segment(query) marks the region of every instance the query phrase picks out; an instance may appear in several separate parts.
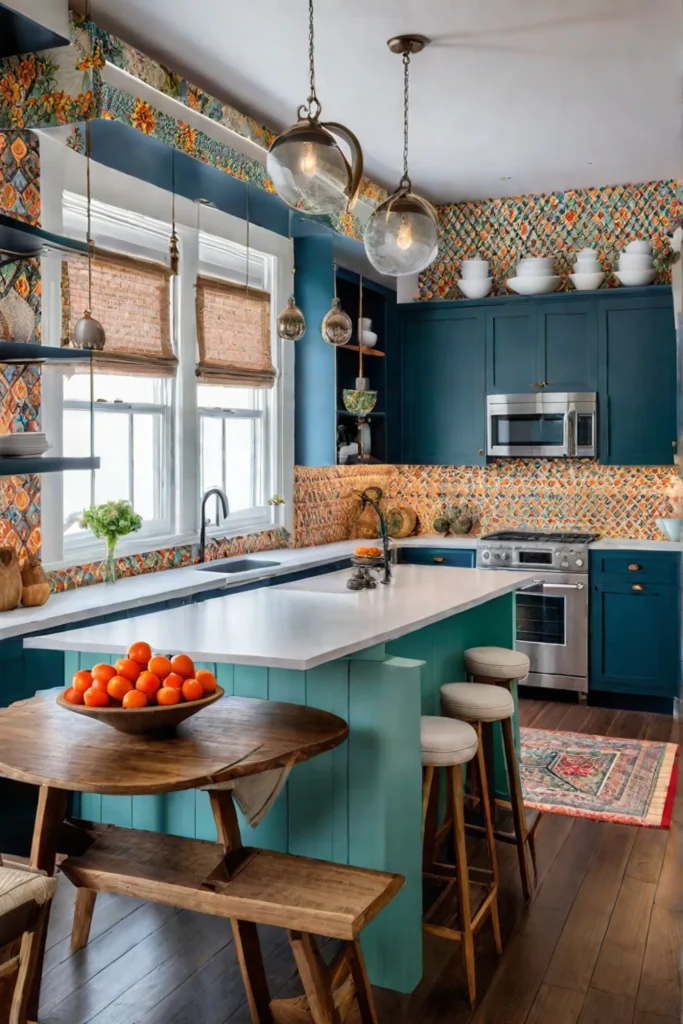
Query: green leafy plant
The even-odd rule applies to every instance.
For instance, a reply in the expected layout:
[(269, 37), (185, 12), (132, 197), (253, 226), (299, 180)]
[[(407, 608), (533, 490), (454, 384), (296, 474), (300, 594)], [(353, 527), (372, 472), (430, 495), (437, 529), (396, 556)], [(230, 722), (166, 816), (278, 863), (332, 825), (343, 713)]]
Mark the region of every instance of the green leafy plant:
[(104, 576), (106, 582), (113, 582), (116, 578), (116, 563), (114, 554), (117, 541), (121, 538), (140, 529), (143, 522), (142, 517), (134, 512), (130, 503), (126, 500), (112, 501), (98, 505), (94, 505), (84, 511), (79, 521), (79, 525), (83, 528), (89, 528), (96, 538), (105, 540), (107, 552)]
[(275, 494), (268, 499), (268, 506), (275, 506), (287, 504), (284, 498), (277, 494)]

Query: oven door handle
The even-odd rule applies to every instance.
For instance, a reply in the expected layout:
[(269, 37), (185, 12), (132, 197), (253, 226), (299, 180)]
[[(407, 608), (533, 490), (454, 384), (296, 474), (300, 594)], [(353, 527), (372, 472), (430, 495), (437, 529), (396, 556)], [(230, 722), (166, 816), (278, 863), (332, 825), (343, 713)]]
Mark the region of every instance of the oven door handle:
[(545, 589), (582, 590), (585, 589), (585, 584), (581, 583), (573, 584), (553, 583), (540, 580), (535, 580), (529, 585), (518, 589), (518, 593), (530, 591), (538, 587)]

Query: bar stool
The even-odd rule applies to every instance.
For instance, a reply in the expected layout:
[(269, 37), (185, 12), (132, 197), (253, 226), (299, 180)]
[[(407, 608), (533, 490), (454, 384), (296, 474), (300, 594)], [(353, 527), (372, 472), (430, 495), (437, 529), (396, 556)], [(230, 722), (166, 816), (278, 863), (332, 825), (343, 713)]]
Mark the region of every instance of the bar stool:
[[(435, 795), (435, 768), (445, 768), (449, 778), (449, 794), (454, 836), (455, 866), (438, 863), (430, 864), (430, 870), (424, 872), (425, 877), (447, 882), (446, 886), (423, 916), (423, 931), (448, 939), (462, 941), (470, 1002), (474, 1005), (476, 994), (474, 936), (486, 916), (490, 914), (496, 949), (500, 955), (502, 949), (497, 901), (498, 887), (498, 870), (484, 759), (475, 729), (466, 722), (435, 716), (424, 716), (421, 720), (421, 747), (423, 771), (423, 837), (430, 801)], [(468, 868), (466, 847), (463, 780), (463, 765), (475, 759), (481, 782), (483, 811), (490, 869)], [(457, 894), (459, 928), (433, 923), (433, 919), (455, 886)], [(470, 883), (484, 886), (487, 891), (484, 899), (472, 917), (470, 901)]]
[[(487, 683), (445, 683), (441, 688), (442, 713), (449, 718), (467, 722), (474, 726), (480, 748), (485, 738), (491, 739), (491, 725), (495, 722), (501, 723), (515, 836), (496, 832), (496, 836), (516, 843), (522, 887), (525, 899), (529, 900), (533, 887), (527, 854), (528, 839), (525, 814), (512, 725), (512, 717), (514, 713), (514, 701), (511, 693), (502, 686), (494, 686)], [(490, 815), (490, 798), (482, 779), (481, 794), (486, 832)], [(487, 738), (483, 730), (484, 725), (489, 726)]]

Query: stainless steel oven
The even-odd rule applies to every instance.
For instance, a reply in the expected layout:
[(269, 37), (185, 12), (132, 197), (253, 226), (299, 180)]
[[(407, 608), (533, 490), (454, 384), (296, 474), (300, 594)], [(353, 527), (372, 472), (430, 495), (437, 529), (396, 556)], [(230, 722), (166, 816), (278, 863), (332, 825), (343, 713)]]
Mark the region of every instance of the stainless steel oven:
[(477, 544), (477, 567), (521, 571), (529, 573), (529, 583), (518, 590), (516, 596), (516, 649), (527, 654), (531, 662), (527, 685), (570, 690), (585, 694), (588, 688), (588, 638), (589, 566), (588, 545), (596, 536), (591, 534), (513, 530), (494, 533), (480, 538)]
[(543, 393), (520, 395), (487, 395), (487, 455), (493, 457), (597, 457), (597, 397), (595, 393)]

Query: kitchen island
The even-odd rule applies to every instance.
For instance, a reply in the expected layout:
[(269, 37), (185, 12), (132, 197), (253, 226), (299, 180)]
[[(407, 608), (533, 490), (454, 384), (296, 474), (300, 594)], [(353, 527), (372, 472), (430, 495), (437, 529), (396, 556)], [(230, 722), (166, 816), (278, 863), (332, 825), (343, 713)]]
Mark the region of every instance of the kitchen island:
[[(406, 887), (364, 933), (364, 947), (373, 983), (405, 992), (412, 990), (421, 978), (421, 796), (420, 715), (439, 713), (439, 687), (444, 682), (464, 679), (463, 654), (468, 647), (493, 644), (510, 647), (514, 644), (513, 594), (529, 580), (521, 573), (398, 565), (390, 585), (356, 593), (346, 589), (348, 570), (121, 621), (26, 639), (26, 647), (66, 651), (66, 674), (124, 655), (133, 640), (146, 640), (157, 653), (187, 652), (197, 664), (212, 668), (227, 694), (304, 704), (337, 714), (349, 723), (349, 742), (294, 770), (284, 791), (262, 823), (245, 841), (252, 845), (400, 873), (406, 877)], [(85, 818), (215, 840), (215, 828), (206, 793), (190, 790), (166, 795), (128, 797), (82, 794), (78, 811)]]

